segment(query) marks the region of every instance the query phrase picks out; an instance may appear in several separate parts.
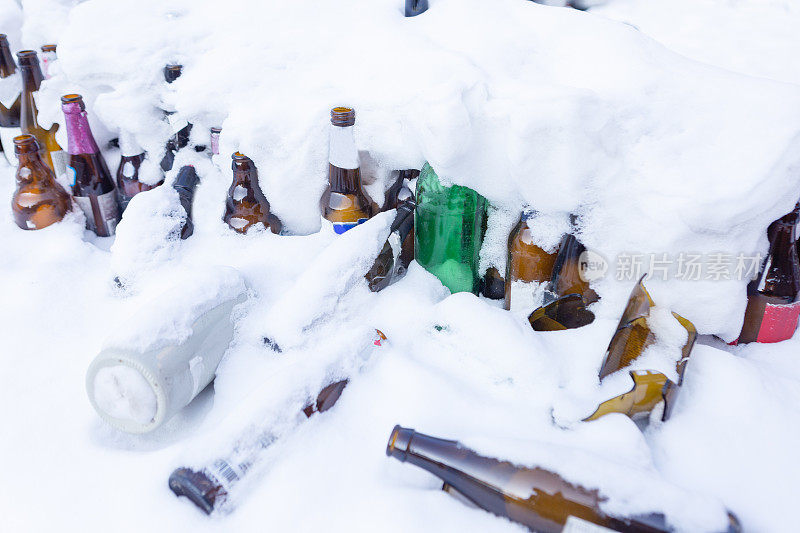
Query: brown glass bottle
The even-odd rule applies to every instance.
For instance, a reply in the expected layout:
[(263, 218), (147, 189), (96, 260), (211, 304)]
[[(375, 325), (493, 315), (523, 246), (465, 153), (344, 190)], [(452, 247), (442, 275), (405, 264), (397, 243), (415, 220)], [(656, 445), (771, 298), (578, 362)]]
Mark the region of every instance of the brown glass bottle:
[[(456, 493), (478, 507), (522, 524), (539, 533), (560, 533), (566, 524), (589, 522), (621, 532), (657, 533), (670, 531), (662, 515), (658, 514), (630, 517), (610, 516), (599, 507), (605, 498), (597, 491), (569, 482), (556, 473), (539, 468), (520, 467), (508, 462), (481, 456), (455, 441), (436, 438), (416, 432), (412, 429), (395, 426), (389, 438), (386, 454), (403, 462), (408, 462), (426, 470), (443, 480), (448, 491)], [(732, 527), (729, 531), (738, 531), (738, 523), (731, 517)]]
[[(386, 192), (386, 197), (382, 211), (397, 208), (405, 202), (410, 200), (415, 202), (414, 194), (412, 190), (411, 182), (419, 176), (420, 171), (415, 169), (399, 170), (395, 181)], [(407, 269), (414, 256), (414, 236), (413, 231), (402, 241), (400, 259), (400, 263), (404, 269)], [(412, 221), (412, 231), (413, 229), (413, 219)]]
[(759, 278), (748, 287), (748, 303), (745, 313), (743, 326), (738, 343), (756, 342), (778, 342), (790, 338), (796, 329), (800, 312), (800, 305), (797, 301), (800, 290), (800, 262), (798, 258), (796, 238), (799, 210), (795, 209), (771, 225), (768, 232), (771, 240), (769, 253)]
[(153, 185), (146, 184), (139, 181), (139, 170), (146, 157), (145, 151), (137, 144), (133, 135), (126, 132), (121, 132), (119, 139), (119, 143), (121, 154), (120, 162), (116, 174), (116, 186), (120, 208), (124, 212), (132, 198), (137, 194), (154, 188), (163, 184), (164, 180), (162, 179), (157, 183)]
[(72, 183), (73, 195), (76, 201), (83, 211), (87, 220), (87, 227), (101, 237), (113, 236), (120, 216), (115, 187), (106, 163), (91, 132), (82, 97), (77, 94), (68, 94), (61, 98), (67, 131), (69, 158), (68, 177)]
[[(161, 163), (161, 167), (164, 172), (171, 170), (173, 165), (175, 154), (181, 149), (186, 147), (189, 143), (192, 126), (193, 125), (184, 120), (177, 119), (174, 112), (167, 111), (166, 116), (173, 131), (173, 135), (168, 140), (166, 144), (166, 151)], [(169, 85), (180, 77), (182, 73), (182, 65), (176, 64), (169, 64), (164, 67), (164, 76), (165, 80)]]
[(55, 134), (58, 129), (57, 123), (46, 129), (38, 124), (38, 111), (35, 104), (34, 95), (39, 89), (43, 77), (36, 52), (31, 50), (19, 51), (17, 57), (22, 76), (22, 86), (20, 127), (23, 133), (33, 135), (39, 144), (43, 160), (59, 176), (66, 172), (66, 161), (67, 157), (60, 145), (56, 141)]
[(527, 302), (525, 284), (536, 282), (541, 283), (549, 281), (551, 277), (557, 253), (548, 253), (533, 242), (530, 224), (535, 212), (531, 210), (526, 210), (522, 214), (518, 223), (509, 235), (504, 302), (505, 309), (510, 310), (522, 309), (533, 304), (533, 302)]
[(180, 202), (186, 214), (186, 218), (181, 229), (181, 239), (186, 239), (192, 235), (194, 228), (192, 216), (192, 210), (194, 194), (199, 178), (193, 166), (188, 165), (182, 167), (179, 171), (172, 188), (178, 193)]
[(390, 284), (404, 273), (406, 268), (400, 259), (402, 255), (402, 244), (406, 241), (408, 236), (412, 234), (415, 203), (409, 199), (401, 204), (397, 209), (397, 214), (390, 228), (390, 234), (379, 255), (371, 268), (365, 276), (371, 291), (378, 292)]
[(5, 153), (6, 158), (11, 165), (16, 166), (17, 162), (14, 153), (14, 138), (21, 134), (20, 125), (20, 116), (21, 100), (20, 83), (16, 75), (16, 65), (12, 56), (6, 34), (0, 34), (0, 147)]
[(370, 218), (374, 214), (372, 203), (362, 188), (358, 152), (355, 145), (353, 133), (355, 114), (353, 109), (345, 107), (336, 107), (331, 110), (331, 125), (329, 159), (328, 186), (321, 199), (323, 216), (332, 223), (335, 233), (341, 234)]
[(250, 158), (236, 151), (232, 156), (233, 180), (226, 199), (226, 208), (223, 219), (231, 228), (241, 233), (246, 233), (251, 226), (260, 222), (273, 233), (280, 233), (282, 225), (280, 221), (270, 210), (270, 205), (259, 186), (257, 169)]
[(51, 169), (42, 162), (37, 141), (32, 135), (21, 135), (14, 139), (15, 150), (19, 165), (16, 175), (17, 187), (12, 199), (12, 210), (16, 224), (22, 229), (31, 230), (41, 229), (61, 220), (71, 208), (71, 200), (69, 195), (55, 180), (55, 176)]
[[(185, 496), (207, 515), (220, 508), (227, 500), (231, 491), (241, 480), (258, 460), (261, 454), (277, 440), (276, 436), (268, 431), (258, 437), (257, 446), (244, 450), (237, 449), (227, 457), (217, 459), (201, 469), (179, 468), (173, 471), (169, 478), (169, 487), (177, 497)], [(340, 397), (348, 381), (342, 380), (326, 387), (320, 392), (315, 400), (303, 408), (302, 412), (307, 418), (318, 412), (323, 412), (331, 408)]]

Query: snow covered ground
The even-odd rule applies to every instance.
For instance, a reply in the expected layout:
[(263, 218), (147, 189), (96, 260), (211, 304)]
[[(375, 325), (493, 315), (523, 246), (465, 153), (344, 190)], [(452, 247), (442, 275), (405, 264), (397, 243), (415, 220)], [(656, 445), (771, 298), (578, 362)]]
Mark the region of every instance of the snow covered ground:
[[(740, 329), (746, 280), (679, 281), (674, 271), (646, 283), (656, 303), (692, 319), (704, 336), (692, 354), (673, 419), (641, 429), (621, 415), (581, 424), (603, 394), (626, 390), (622, 378), (600, 387), (596, 371), (634, 281), (616, 279), (615, 260), (622, 254), (752, 254), (766, 251), (765, 226), (795, 205), (800, 187), (799, 7), (792, 0), (612, 0), (586, 13), (519, 0), (431, 0), (427, 14), (404, 20), (399, 0), (318, 1), (236, 0), (22, 0), (3, 0), (0, 25), (16, 50), (58, 41), (61, 73), (42, 85), (41, 119), (60, 119), (58, 97), (71, 91), (83, 93), (101, 146), (121, 128), (134, 133), (156, 162), (168, 132), (160, 109), (172, 108), (194, 124), (194, 142), (204, 142), (209, 126), (222, 126), (221, 156), (181, 152), (174, 168), (191, 161), (201, 178), (194, 206), (195, 234), (186, 241), (169, 241), (177, 199), (166, 186), (134, 198), (114, 240), (93, 237), (77, 214), (46, 230), (25, 233), (14, 225), (8, 201), (0, 202), (0, 316), (4, 481), (0, 487), (0, 522), (4, 531), (322, 531), (515, 531), (519, 526), (454, 501), (428, 473), (386, 458), (383, 450), (394, 423), (462, 442), (485, 454), (545, 467), (608, 495), (607, 509), (622, 512), (661, 511), (679, 531), (720, 530), (726, 507), (738, 515), (747, 531), (793, 531), (800, 434), (800, 337), (777, 345), (725, 346)], [(540, 334), (497, 304), (468, 294), (451, 294), (415, 263), (402, 281), (375, 295), (356, 282), (367, 263), (350, 259), (381, 244), (383, 217), (339, 238), (319, 220), (317, 202), (325, 182), (329, 107), (343, 104), (356, 107), (356, 139), (370, 191), (379, 201), (390, 170), (432, 163), (442, 177), (476, 188), (507, 215), (494, 218), (483, 255), (502, 268), (505, 224), (527, 203), (541, 212), (536, 236), (543, 243), (559, 238), (571, 213), (581, 214), (581, 240), (612, 262), (612, 270), (597, 286), (596, 323), (579, 330)], [(145, 339), (181, 307), (153, 308), (152, 301), (177, 286), (199, 297), (212, 289), (202, 283), (224, 266), (239, 270), (252, 292), (215, 383), (164, 427), (146, 437), (123, 434), (100, 422), (85, 396), (85, 369), (113, 330)], [(352, 379), (337, 406), (285, 435), (235, 498), (236, 510), (210, 519), (168, 491), (167, 478), (175, 467), (214, 458), (238, 435), (281, 423), (325, 384), (348, 375)], [(221, 221), (232, 150), (248, 153), (258, 165), (263, 190), (292, 235), (234, 234)], [(185, 74), (169, 88), (160, 80), (164, 63), (183, 62)], [(14, 171), (0, 160), (0, 197), (11, 198)], [(361, 357), (375, 327), (388, 334), (388, 345)], [(264, 336), (279, 341), (281, 353), (264, 346)], [(109, 167), (115, 170), (119, 153), (108, 150)]]

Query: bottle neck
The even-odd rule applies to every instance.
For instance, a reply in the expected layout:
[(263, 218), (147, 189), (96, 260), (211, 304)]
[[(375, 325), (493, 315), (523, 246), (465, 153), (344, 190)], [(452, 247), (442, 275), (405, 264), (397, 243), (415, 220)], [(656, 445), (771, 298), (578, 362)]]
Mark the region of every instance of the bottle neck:
[(331, 124), (329, 154), (329, 160), (330, 164), (336, 167), (344, 169), (359, 169), (359, 158), (354, 139), (353, 126), (342, 127)]
[(21, 71), (23, 91), (30, 93), (38, 91), (40, 87), (43, 77), (40, 67), (39, 67), (38, 63), (34, 65), (25, 65), (20, 68)]
[(64, 112), (68, 138), (68, 152), (73, 155), (82, 154), (94, 154), (100, 152), (90, 128), (86, 111), (80, 109), (79, 103), (69, 103), (61, 105)]
[(17, 171), (17, 180), (23, 182), (31, 182), (37, 179), (46, 178), (50, 176), (48, 171), (49, 169), (42, 160), (38, 152), (26, 152), (28, 153), (17, 154), (19, 169), (26, 168), (29, 172), (23, 172)]
[(16, 72), (16, 65), (13, 59), (9, 46), (5, 43), (0, 48), (0, 78), (5, 78), (10, 76)]

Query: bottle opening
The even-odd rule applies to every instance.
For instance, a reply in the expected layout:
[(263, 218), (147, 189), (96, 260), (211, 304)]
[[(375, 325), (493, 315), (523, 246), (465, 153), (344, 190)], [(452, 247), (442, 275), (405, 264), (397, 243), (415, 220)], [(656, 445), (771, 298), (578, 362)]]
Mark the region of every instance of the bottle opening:
[(355, 121), (355, 114), (354, 109), (347, 107), (336, 107), (331, 110), (331, 123), (336, 126), (344, 127), (353, 126)]
[(38, 59), (37, 54), (34, 50), (24, 50), (18, 52), (17, 55), (18, 61), (20, 66), (32, 65), (38, 63)]
[(211, 127), (210, 130), (212, 134), (218, 134), (221, 132), (221, 128), (219, 127)]
[(55, 44), (46, 44), (41, 46), (41, 51), (44, 52), (55, 52), (57, 47)]
[(179, 64), (167, 64), (164, 68), (164, 74), (165, 80), (169, 83), (171, 83), (181, 76), (183, 66)]
[(61, 97), (61, 101), (65, 104), (70, 103), (83, 103), (82, 95), (78, 94), (68, 94)]
[(249, 157), (237, 151), (238, 152), (233, 153), (232, 155), (232, 159), (236, 161), (245, 161), (250, 159)]
[(38, 152), (39, 148), (38, 143), (33, 135), (25, 134), (14, 138), (14, 150), (16, 154), (28, 153), (33, 152)]

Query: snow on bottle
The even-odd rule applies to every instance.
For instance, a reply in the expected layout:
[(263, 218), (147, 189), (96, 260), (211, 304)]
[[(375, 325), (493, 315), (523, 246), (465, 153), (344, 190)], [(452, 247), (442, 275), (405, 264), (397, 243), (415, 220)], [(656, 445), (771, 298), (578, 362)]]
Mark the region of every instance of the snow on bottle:
[(129, 433), (146, 433), (154, 430), (174, 416), (211, 382), (234, 334), (234, 307), (246, 301), (246, 287), (239, 273), (231, 268), (217, 268), (207, 272), (189, 273), (180, 285), (165, 292), (112, 331), (102, 350), (91, 363), (86, 373), (86, 387), (89, 400), (100, 417), (112, 426)]
[(280, 233), (282, 225), (279, 219), (271, 212), (270, 205), (263, 193), (258, 182), (258, 173), (254, 163), (250, 158), (236, 151), (232, 156), (233, 179), (226, 200), (226, 207), (223, 219), (230, 227), (240, 233), (246, 233), (251, 226), (260, 223), (275, 234)]
[(800, 290), (800, 263), (797, 252), (796, 233), (800, 208), (795, 210), (776, 221), (770, 227), (770, 248), (765, 265), (758, 279), (748, 287), (748, 304), (745, 312), (744, 323), (738, 342), (743, 343), (753, 342), (770, 343), (786, 340), (794, 335), (800, 315), (800, 303), (798, 297)]
[(547, 252), (535, 244), (531, 224), (536, 212), (531, 209), (525, 209), (521, 215), (518, 223), (509, 236), (504, 304), (505, 309), (514, 311), (525, 310), (530, 311), (538, 305), (536, 299), (537, 289), (550, 280), (557, 253)]
[(91, 132), (82, 96), (77, 94), (68, 94), (61, 98), (67, 131), (69, 159), (68, 178), (72, 186), (74, 198), (86, 216), (88, 229), (102, 237), (113, 236), (120, 217), (120, 212), (114, 184), (106, 163)]
[(181, 228), (181, 239), (185, 240), (193, 234), (194, 228), (192, 217), (192, 210), (193, 202), (196, 186), (199, 181), (199, 178), (193, 166), (186, 165), (181, 168), (173, 185), (173, 189), (178, 193), (180, 203), (186, 213), (186, 217)]
[(57, 56), (56, 52), (57, 46), (54, 44), (46, 44), (41, 46), (41, 56), (42, 68), (44, 79), (50, 79), (56, 72), (56, 68)]
[(13, 139), (21, 134), (20, 125), (21, 91), (21, 79), (12, 56), (6, 34), (0, 34), (0, 145), (9, 164), (16, 168), (17, 164)]
[(20, 126), (22, 133), (33, 135), (38, 141), (43, 160), (55, 173), (57, 177), (65, 173), (67, 156), (56, 140), (55, 134), (58, 129), (58, 124), (52, 124), (50, 128), (46, 129), (38, 123), (38, 111), (34, 96), (39, 90), (43, 77), (36, 52), (32, 50), (24, 50), (17, 53), (18, 61), (22, 76), (22, 88), (20, 118)]
[(328, 186), (321, 200), (324, 218), (331, 222), (336, 233), (341, 234), (366, 221), (374, 214), (372, 204), (362, 188), (358, 153), (355, 143), (353, 129), (355, 121), (355, 113), (352, 108), (336, 107), (331, 110), (331, 122), (329, 156)]
[(32, 230), (41, 229), (62, 220), (66, 213), (71, 210), (71, 199), (67, 192), (56, 182), (54, 172), (41, 160), (38, 143), (32, 135), (21, 135), (14, 140), (16, 156), (20, 162), (16, 175), (17, 187), (12, 199), (12, 210), (15, 222), (21, 229)]
[(121, 154), (120, 162), (116, 174), (116, 187), (121, 210), (124, 211), (127, 207), (131, 199), (138, 193), (153, 189), (163, 183), (163, 178), (154, 185), (150, 185), (140, 181), (140, 171), (146, 159), (146, 153), (137, 143), (134, 136), (128, 132), (121, 132), (119, 138), (119, 143)]

